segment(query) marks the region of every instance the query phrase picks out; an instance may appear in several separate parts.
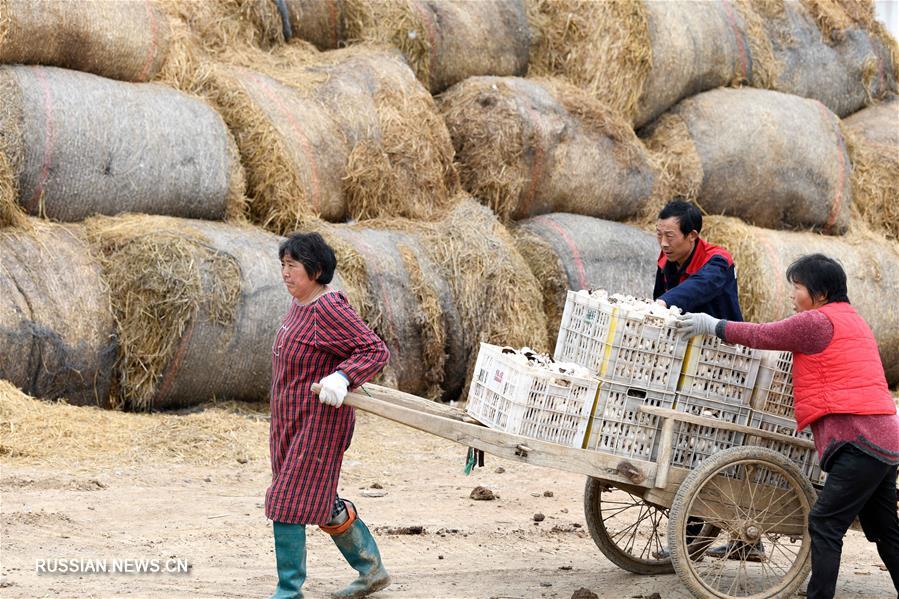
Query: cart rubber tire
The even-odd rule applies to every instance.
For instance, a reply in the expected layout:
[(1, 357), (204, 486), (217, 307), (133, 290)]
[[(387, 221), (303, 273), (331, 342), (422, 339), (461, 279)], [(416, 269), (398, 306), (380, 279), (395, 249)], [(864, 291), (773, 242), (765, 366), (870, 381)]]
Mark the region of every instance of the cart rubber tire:
[[(673, 501), (669, 516), (669, 526), (668, 539), (671, 546), (672, 564), (681, 581), (696, 597), (725, 599), (749, 597), (760, 599), (792, 596), (804, 582), (811, 568), (810, 555), (810, 537), (807, 526), (808, 515), (816, 500), (816, 492), (811, 483), (791, 460), (779, 453), (767, 448), (743, 446), (726, 449), (708, 458), (681, 483)], [(717, 473), (738, 464), (753, 464), (769, 468), (783, 477), (790, 487), (785, 492), (797, 500), (797, 509), (801, 509), (806, 525), (802, 528), (801, 544), (789, 568), (784, 569), (784, 577), (775, 586), (745, 595), (736, 595), (704, 585), (699, 569), (707, 568), (712, 558), (697, 561), (688, 557), (688, 551), (680, 540), (693, 502), (704, 492), (707, 484), (715, 478)], [(759, 538), (770, 546), (772, 537), (766, 537), (763, 529)], [(716, 522), (727, 536), (730, 531), (724, 522)], [(775, 535), (796, 542), (799, 536)], [(751, 562), (736, 559), (742, 569)], [(718, 494), (719, 499), (725, 498), (725, 494)], [(754, 485), (755, 490), (762, 485)], [(772, 547), (771, 558), (775, 554)]]
[[(609, 560), (622, 569), (636, 574), (649, 575), (670, 574), (675, 572), (670, 558), (656, 559), (646, 559), (631, 554), (618, 545), (605, 527), (601, 504), (603, 489), (614, 488), (624, 492), (628, 491), (592, 477), (588, 477), (586, 482), (584, 500), (586, 522), (591, 535), (595, 543), (600, 550)], [(668, 520), (668, 510), (661, 507), (643, 503), (646, 509), (656, 513), (660, 517), (656, 520), (660, 528), (665, 525), (662, 519)], [(699, 534), (714, 537), (718, 532), (711, 525), (705, 525)], [(667, 527), (662, 530), (667, 532)]]

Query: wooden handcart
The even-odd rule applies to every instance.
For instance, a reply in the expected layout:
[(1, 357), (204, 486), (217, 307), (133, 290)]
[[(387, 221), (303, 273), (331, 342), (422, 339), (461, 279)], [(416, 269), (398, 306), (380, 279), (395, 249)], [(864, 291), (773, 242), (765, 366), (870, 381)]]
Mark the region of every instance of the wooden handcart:
[[(657, 459), (653, 461), (636, 460), (598, 451), (572, 448), (486, 428), (469, 418), (463, 411), (388, 388), (367, 384), (360, 391), (347, 394), (345, 404), (411, 427), (507, 459), (586, 475), (585, 514), (590, 534), (603, 554), (621, 568), (639, 574), (677, 573), (684, 585), (697, 597), (737, 598), (772, 598), (792, 595), (803, 583), (810, 569), (810, 541), (806, 522), (816, 496), (815, 487), (790, 459), (774, 450), (753, 446), (732, 447), (705, 459), (696, 470), (672, 467), (673, 436), (678, 422), (723, 428), (766, 440), (807, 448), (814, 447), (810, 441), (663, 408), (644, 406), (640, 410), (662, 418)], [(703, 554), (714, 543), (727, 543), (733, 555), (715, 559)]]

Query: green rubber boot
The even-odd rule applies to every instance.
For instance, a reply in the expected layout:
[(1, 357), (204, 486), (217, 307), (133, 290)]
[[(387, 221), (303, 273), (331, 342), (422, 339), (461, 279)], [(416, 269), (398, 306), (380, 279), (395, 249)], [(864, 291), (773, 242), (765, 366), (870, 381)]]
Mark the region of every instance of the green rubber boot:
[(303, 594), (301, 589), (306, 577), (306, 542), (305, 525), (273, 522), (273, 526), (278, 577), (278, 585), (270, 599), (303, 599)]
[(375, 541), (369, 530), (361, 520), (357, 518), (346, 532), (332, 537), (338, 548), (351, 567), (359, 573), (359, 577), (344, 589), (331, 596), (344, 599), (365, 597), (389, 586), (391, 581), (388, 573), (383, 565), (379, 551)]

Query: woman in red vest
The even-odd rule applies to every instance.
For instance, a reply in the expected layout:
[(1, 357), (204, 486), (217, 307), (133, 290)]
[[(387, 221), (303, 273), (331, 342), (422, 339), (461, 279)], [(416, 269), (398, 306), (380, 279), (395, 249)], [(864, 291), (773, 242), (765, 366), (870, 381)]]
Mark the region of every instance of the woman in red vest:
[(798, 431), (810, 425), (821, 464), (828, 477), (809, 516), (812, 572), (806, 595), (810, 599), (832, 598), (835, 592), (843, 538), (854, 519), (858, 517), (867, 538), (875, 544), (899, 593), (899, 524), (896, 483), (899, 460), (899, 416), (890, 393), (873, 333), (849, 302), (845, 272), (836, 261), (818, 253), (797, 259), (785, 273), (793, 286), (792, 299), (797, 314), (778, 322), (759, 324), (718, 320), (706, 314), (685, 314), (677, 323), (684, 336), (715, 335), (728, 342), (761, 349), (793, 352), (794, 408)]

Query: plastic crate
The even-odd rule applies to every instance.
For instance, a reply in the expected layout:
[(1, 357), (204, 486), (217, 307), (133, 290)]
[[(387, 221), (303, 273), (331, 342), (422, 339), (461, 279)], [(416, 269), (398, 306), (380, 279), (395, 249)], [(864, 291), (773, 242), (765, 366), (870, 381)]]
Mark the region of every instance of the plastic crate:
[[(743, 444), (744, 434), (720, 428), (713, 425), (701, 425), (683, 422), (676, 422), (674, 430), (672, 465), (691, 469), (695, 469), (707, 458), (723, 450)], [(746, 426), (749, 422), (751, 409), (748, 405), (740, 406), (704, 398), (693, 397), (679, 393), (676, 398), (675, 409), (679, 411), (720, 420), (726, 422)]]
[(594, 407), (599, 381), (558, 374), (516, 362), (499, 347), (482, 343), (479, 352), (468, 396), (467, 413), (489, 427), (511, 433), (578, 448), (582, 447), (590, 415)]
[(653, 315), (638, 316), (628, 311), (624, 305), (613, 305), (592, 297), (569, 291), (567, 297), (554, 356), (557, 361), (573, 362), (592, 370), (600, 379), (633, 387), (669, 392), (676, 391), (688, 341), (677, 335), (675, 327), (665, 324), (664, 319)]
[(763, 351), (761, 355), (760, 367), (754, 395), (752, 401), (753, 408), (767, 413), (790, 418), (794, 416), (794, 405), (792, 374), (793, 354), (788, 352)]
[[(809, 479), (812, 483), (820, 483), (823, 479), (818, 458), (817, 451), (813, 448), (804, 448), (792, 445), (788, 443), (747, 435), (745, 444), (773, 449), (791, 459)], [(762, 412), (754, 411), (751, 417), (750, 425), (761, 430), (779, 433), (795, 438), (813, 441), (812, 433), (796, 431), (796, 424), (793, 419)]]
[(639, 411), (640, 406), (645, 405), (661, 407), (670, 409), (674, 403), (675, 393), (652, 391), (622, 385), (607, 381), (601, 381), (596, 409), (590, 423), (586, 449), (650, 461), (656, 457), (658, 450), (658, 434), (661, 424), (661, 417), (650, 415)]
[(759, 351), (740, 345), (728, 344), (713, 336), (699, 336), (692, 339), (685, 359), (684, 372), (679, 391), (694, 397), (704, 398), (731, 404), (750, 406), (761, 360)]

